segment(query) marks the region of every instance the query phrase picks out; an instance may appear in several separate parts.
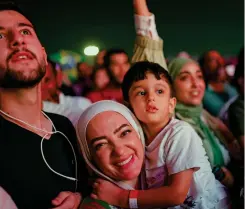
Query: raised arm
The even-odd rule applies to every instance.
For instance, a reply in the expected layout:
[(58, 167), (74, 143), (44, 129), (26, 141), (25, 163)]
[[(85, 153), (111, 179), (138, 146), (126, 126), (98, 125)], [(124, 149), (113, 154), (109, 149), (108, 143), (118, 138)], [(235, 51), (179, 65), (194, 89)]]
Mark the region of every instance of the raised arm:
[(163, 40), (159, 37), (156, 29), (155, 18), (154, 14), (150, 13), (146, 3), (146, 0), (133, 0), (134, 9), (135, 13), (135, 25), (137, 37), (136, 38), (133, 57), (132, 58), (132, 63), (140, 61), (147, 61), (154, 62), (159, 64), (166, 69), (167, 69), (167, 67), (163, 51)]
[(145, 16), (151, 16), (151, 14), (148, 9), (146, 2), (146, 0), (134, 0), (133, 5), (134, 3), (134, 10), (136, 15)]

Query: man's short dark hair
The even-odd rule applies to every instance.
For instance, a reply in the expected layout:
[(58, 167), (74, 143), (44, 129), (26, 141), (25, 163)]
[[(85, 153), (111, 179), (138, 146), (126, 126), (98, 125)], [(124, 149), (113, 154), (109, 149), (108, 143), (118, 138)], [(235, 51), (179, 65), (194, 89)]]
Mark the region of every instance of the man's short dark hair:
[(0, 2), (0, 11), (11, 10), (15, 11), (21, 14), (22, 15), (32, 23), (31, 19), (29, 17), (20, 7), (20, 6), (15, 3), (11, 1), (7, 1), (3, 2)]
[(128, 58), (128, 55), (125, 50), (118, 48), (111, 48), (113, 49), (109, 49), (106, 53), (104, 57), (104, 65), (106, 68), (110, 68), (109, 67), (111, 63), (111, 56), (115, 55), (116, 54), (125, 54)]
[(174, 95), (173, 84), (173, 83), (172, 79), (167, 70), (166, 71), (163, 67), (156, 63), (145, 61), (140, 61), (142, 62), (137, 62), (131, 66), (131, 67), (124, 77), (124, 79), (122, 85), (122, 89), (124, 100), (127, 102), (129, 102), (129, 91), (133, 84), (135, 82), (146, 79), (146, 74), (148, 73), (152, 73), (155, 77), (155, 78), (159, 80), (163, 78), (169, 84), (171, 97)]

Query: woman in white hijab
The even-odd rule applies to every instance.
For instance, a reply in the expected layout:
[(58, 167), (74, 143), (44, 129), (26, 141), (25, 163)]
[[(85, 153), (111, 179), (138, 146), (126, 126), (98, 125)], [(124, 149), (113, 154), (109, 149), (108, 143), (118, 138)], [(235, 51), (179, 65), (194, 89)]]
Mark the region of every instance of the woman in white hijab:
[[(97, 177), (101, 177), (113, 183), (126, 190), (133, 190), (140, 187), (139, 175), (142, 167), (144, 156), (144, 137), (143, 132), (137, 120), (131, 111), (125, 106), (113, 101), (104, 100), (93, 104), (83, 112), (79, 119), (76, 127), (77, 135), (81, 151), (88, 166)], [(85, 199), (86, 204), (92, 200)], [(106, 205), (101, 204), (106, 208)]]

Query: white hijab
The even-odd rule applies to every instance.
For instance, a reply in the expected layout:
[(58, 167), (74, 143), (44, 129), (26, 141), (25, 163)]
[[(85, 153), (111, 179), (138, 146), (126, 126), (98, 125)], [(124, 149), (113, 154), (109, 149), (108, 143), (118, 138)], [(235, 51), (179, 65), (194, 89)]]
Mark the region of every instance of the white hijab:
[(87, 164), (97, 175), (115, 184), (124, 189), (128, 190), (132, 190), (133, 188), (122, 181), (118, 182), (117, 182), (104, 174), (98, 169), (96, 167), (92, 162), (92, 157), (90, 152), (89, 149), (86, 138), (86, 131), (88, 123), (98, 114), (103, 112), (110, 111), (114, 111), (121, 114), (121, 115), (125, 117), (135, 130), (138, 133), (143, 145), (143, 150), (144, 148), (144, 136), (143, 131), (138, 121), (132, 112), (125, 106), (121, 104), (114, 101), (108, 100), (104, 100), (95, 103), (88, 107), (81, 115), (76, 125), (76, 131), (78, 140), (80, 145), (80, 149)]

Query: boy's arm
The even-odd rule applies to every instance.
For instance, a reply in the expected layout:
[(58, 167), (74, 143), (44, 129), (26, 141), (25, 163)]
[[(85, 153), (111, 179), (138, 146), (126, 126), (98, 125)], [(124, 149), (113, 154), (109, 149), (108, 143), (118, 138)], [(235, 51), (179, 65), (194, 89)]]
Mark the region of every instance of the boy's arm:
[(163, 52), (163, 40), (159, 38), (156, 28), (155, 22), (155, 18), (153, 14), (149, 12), (146, 2), (146, 0), (133, 0), (134, 7), (135, 13), (135, 21), (136, 35), (137, 33), (134, 49), (134, 53), (132, 59), (132, 63), (140, 61), (147, 61), (154, 62), (159, 64), (166, 69), (167, 69), (167, 67), (165, 59)]
[[(138, 190), (138, 196), (137, 198), (138, 208), (150, 208), (169, 207), (179, 205), (183, 203), (187, 195), (192, 180), (194, 169), (190, 169), (171, 175), (169, 180), (171, 185), (165, 186), (159, 188), (147, 190)], [(129, 190), (124, 190), (109, 182), (101, 179), (97, 179), (94, 185), (94, 189), (91, 197), (95, 199), (100, 199), (109, 203), (116, 206), (124, 208), (129, 208)]]

